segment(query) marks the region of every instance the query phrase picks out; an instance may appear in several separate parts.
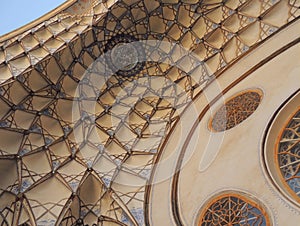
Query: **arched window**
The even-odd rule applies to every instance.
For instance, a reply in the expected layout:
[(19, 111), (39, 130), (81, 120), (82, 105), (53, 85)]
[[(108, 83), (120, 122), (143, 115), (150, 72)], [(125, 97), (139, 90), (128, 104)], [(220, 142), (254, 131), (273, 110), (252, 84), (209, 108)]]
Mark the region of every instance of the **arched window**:
[(271, 225), (269, 218), (264, 208), (257, 202), (248, 198), (243, 195), (234, 193), (225, 193), (227, 194), (222, 194), (210, 200), (201, 211), (198, 226), (202, 226), (225, 225), (230, 226), (237, 225), (262, 226), (266, 226)]
[(288, 121), (280, 136), (279, 142), (277, 146), (275, 158), (276, 158), (277, 164), (280, 170), (282, 178), (285, 182), (288, 187), (289, 192), (293, 195), (300, 197), (300, 108)]

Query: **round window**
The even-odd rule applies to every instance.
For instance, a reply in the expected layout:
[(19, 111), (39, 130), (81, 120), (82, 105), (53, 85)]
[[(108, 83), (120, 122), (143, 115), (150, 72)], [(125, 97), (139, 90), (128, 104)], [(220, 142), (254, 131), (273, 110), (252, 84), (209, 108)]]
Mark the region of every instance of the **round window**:
[(254, 113), (254, 112), (258, 107), (261, 101), (262, 97), (262, 93), (259, 89), (254, 91), (248, 91), (240, 93), (227, 101), (225, 104), (220, 107), (211, 120), (210, 127), (213, 131), (217, 132), (221, 132), (232, 128), (241, 123)]
[(300, 104), (300, 93), (298, 93), (287, 101), (275, 115), (265, 138), (264, 150), (264, 154), (263, 156), (268, 174), (274, 184), (280, 192), (283, 195), (296, 205), (300, 206)]
[(202, 210), (199, 221), (198, 225), (200, 226), (225, 225), (230, 226), (245, 225), (254, 226), (259, 225), (263, 225), (267, 226), (271, 225), (269, 218), (264, 208), (257, 202), (240, 194), (230, 193), (228, 194), (223, 194), (216, 197), (209, 201)]

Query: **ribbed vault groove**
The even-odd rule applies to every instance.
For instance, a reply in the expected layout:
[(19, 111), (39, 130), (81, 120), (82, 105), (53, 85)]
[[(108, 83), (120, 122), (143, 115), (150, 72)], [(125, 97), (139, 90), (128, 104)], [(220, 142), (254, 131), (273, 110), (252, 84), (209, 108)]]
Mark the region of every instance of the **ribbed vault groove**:
[[(300, 2), (295, 0), (286, 1), (230, 0), (226, 1), (132, 0), (114, 1), (82, 0), (48, 20), (25, 32), (2, 42), (0, 52), (0, 178), (6, 178), (0, 182), (0, 224), (5, 225), (72, 225), (76, 224), (103, 225), (144, 225), (145, 187), (149, 181), (153, 164), (160, 149), (160, 145), (183, 110), (209, 81), (231, 64), (278, 30), (299, 17)], [(147, 57), (142, 69), (132, 76), (122, 77), (105, 66), (105, 49), (111, 40), (118, 35), (127, 35), (141, 41)], [(191, 54), (179, 54), (177, 50), (178, 46)], [(161, 45), (162, 41), (173, 45)], [(155, 41), (155, 45), (148, 41)]]

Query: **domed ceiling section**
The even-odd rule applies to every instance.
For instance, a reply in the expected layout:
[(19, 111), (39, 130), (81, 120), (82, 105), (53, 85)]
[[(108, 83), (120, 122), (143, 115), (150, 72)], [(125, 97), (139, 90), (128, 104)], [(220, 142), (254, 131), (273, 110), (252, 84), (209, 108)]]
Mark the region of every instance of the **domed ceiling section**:
[(82, 0), (69, 2), (34, 24), (27, 25), (27, 29), (0, 37), (0, 171), (0, 192), (0, 224), (8, 225), (145, 225), (145, 190), (150, 181), (153, 166), (163, 141), (184, 110), (209, 82), (218, 77), (228, 67), (272, 35), (299, 17), (299, 1), (220, 0), (155, 0), (102, 0)]

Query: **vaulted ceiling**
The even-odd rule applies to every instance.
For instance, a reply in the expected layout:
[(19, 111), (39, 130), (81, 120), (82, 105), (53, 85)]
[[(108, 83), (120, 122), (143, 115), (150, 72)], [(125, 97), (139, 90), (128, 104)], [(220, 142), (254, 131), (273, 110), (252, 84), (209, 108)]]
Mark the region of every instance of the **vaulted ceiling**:
[(27, 26), (0, 38), (0, 225), (7, 225), (143, 225), (147, 224), (147, 189), (151, 181), (151, 176), (164, 142), (184, 111), (202, 91), (208, 85), (230, 67), (275, 34), (284, 29), (298, 19), (300, 14), (300, 1), (292, 0), (222, 0), (83, 0), (79, 1), (68, 1), (62, 6)]

